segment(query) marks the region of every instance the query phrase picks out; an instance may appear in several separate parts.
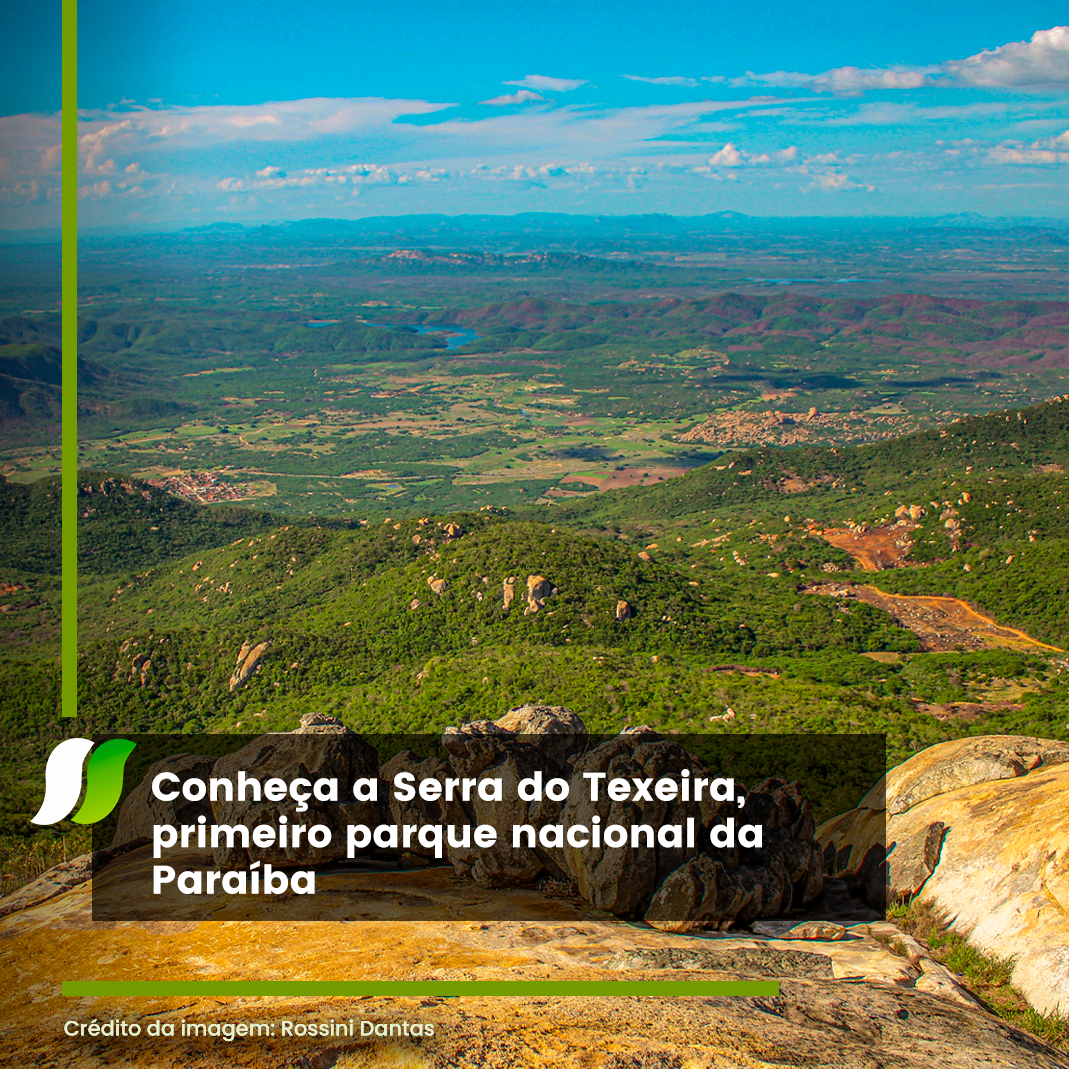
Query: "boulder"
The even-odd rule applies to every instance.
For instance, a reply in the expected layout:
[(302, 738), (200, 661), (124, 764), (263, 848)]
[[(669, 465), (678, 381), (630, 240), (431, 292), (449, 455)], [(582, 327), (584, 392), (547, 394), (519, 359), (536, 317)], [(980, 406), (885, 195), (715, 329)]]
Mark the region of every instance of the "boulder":
[(231, 691), (241, 688), (257, 668), (270, 645), (270, 641), (264, 641), (254, 646), (248, 642), (243, 643), (238, 655), (235, 667), (229, 681), (229, 687)]
[(541, 772), (546, 781), (552, 778), (568, 779), (571, 771), (566, 758), (586, 732), (582, 720), (569, 710), (558, 707), (530, 705), (512, 709), (496, 722), (480, 721), (446, 729), (442, 738), (454, 775), (502, 780), (502, 801), (486, 801), (476, 794), (466, 806), (472, 825), (486, 824), (498, 829), (498, 841), (492, 849), (452, 849), (449, 854), (457, 872), (486, 887), (510, 887), (532, 882), (546, 868), (554, 877), (565, 877), (561, 852), (541, 847), (512, 847), (512, 828), (526, 823), (538, 830), (545, 824), (559, 822), (563, 802), (522, 800), (516, 793), (520, 780)]
[(432, 592), (437, 595), (443, 594), (447, 588), (447, 581), (443, 578), (439, 578), (433, 575), (427, 578), (427, 583)]
[(542, 752), (558, 765), (567, 765), (574, 754), (587, 744), (587, 729), (582, 719), (569, 708), (534, 704), (528, 704), (511, 709), (494, 723), (497, 728), (522, 736), (529, 742), (538, 746)]
[(503, 609), (508, 610), (513, 602), (515, 595), (515, 589), (516, 577), (510, 576), (503, 581), (502, 589), (503, 601), (502, 605)]
[[(463, 826), (469, 823), (469, 817), (460, 801), (443, 798), (435, 801), (424, 800), (418, 793), (411, 801), (404, 802), (395, 797), (391, 786), (398, 773), (407, 772), (415, 776), (417, 781), (434, 779), (443, 782), (452, 773), (447, 763), (439, 758), (422, 758), (405, 748), (396, 754), (379, 770), (379, 776), (388, 786), (390, 819), (398, 826), (415, 824), (419, 827), (430, 825), (451, 825)], [(414, 838), (410, 851), (402, 855), (403, 865), (424, 865), (435, 861), (433, 851), (422, 846)]]
[(448, 756), (448, 761), (455, 775), (462, 777), (477, 775), (496, 761), (511, 733), (490, 721), (480, 720), (457, 726), (446, 726), (441, 740)]
[(750, 925), (756, 918), (769, 918), (801, 907), (816, 898), (823, 886), (822, 852), (814, 837), (815, 829), (811, 808), (795, 785), (767, 779), (747, 792), (743, 810), (748, 821), (764, 826), (764, 846), (760, 849), (719, 850), (706, 846), (703, 855), (692, 859), (669, 875), (654, 895), (644, 917), (648, 924), (668, 931), (685, 932)]
[(901, 813), (928, 798), (947, 793), (959, 787), (1019, 777), (1041, 766), (1050, 766), (1069, 762), (1069, 743), (1026, 736), (982, 736), (969, 739), (949, 741), (932, 747), (888, 773), (884, 789), (886, 810), (890, 816)]
[(180, 795), (173, 801), (161, 801), (151, 793), (151, 783), (158, 774), (165, 771), (174, 773), (182, 784), (189, 779), (208, 780), (218, 759), (213, 756), (202, 756), (185, 753), (166, 758), (151, 765), (142, 781), (130, 791), (119, 809), (116, 829), (112, 842), (114, 847), (145, 836), (152, 838), (154, 824), (196, 824), (199, 817), (211, 818), (211, 806), (207, 800), (189, 801)]
[[(589, 781), (584, 778), (584, 773), (603, 772), (610, 778), (677, 776), (685, 768), (697, 772), (702, 765), (680, 746), (646, 729), (628, 732), (601, 743), (577, 761), (572, 775), (570, 796), (562, 815), (563, 823), (591, 826), (593, 817), (599, 817), (601, 826), (648, 824), (655, 829), (664, 824), (684, 824), (691, 816), (704, 826), (710, 826), (721, 811), (717, 804), (654, 800), (650, 802), (612, 801), (603, 788), (596, 801), (590, 799)], [(581, 895), (596, 907), (620, 915), (639, 915), (647, 910), (654, 894), (669, 875), (698, 853), (697, 848), (677, 847), (632, 848), (629, 844), (614, 849), (608, 846), (564, 849), (565, 866), (577, 883)]]
[(943, 821), (938, 820), (919, 827), (901, 842), (896, 843), (893, 860), (895, 893), (898, 898), (911, 898), (918, 893), (939, 862), (943, 843), (947, 830)]
[(627, 600), (618, 600), (615, 612), (615, 618), (619, 621), (625, 621), (633, 618), (634, 614), (634, 609)]
[(527, 580), (527, 605), (524, 611), (525, 615), (536, 613), (544, 607), (546, 599), (558, 593), (557, 588), (552, 585), (546, 577), (539, 575), (528, 575)]
[(924, 750), (890, 772), (856, 809), (826, 822), (818, 831), (828, 871), (852, 877), (861, 890), (881, 881), (892, 898), (919, 896), (947, 915), (949, 924), (982, 951), (1014, 960), (1012, 981), (1038, 1011), (1069, 1013), (1069, 824), (1065, 800), (1069, 797), (1069, 747), (1059, 741), (1020, 736), (988, 736), (947, 742)]
[(546, 767), (534, 748), (520, 745), (500, 749), (497, 759), (478, 774), (478, 779), (500, 779), (503, 785), (502, 801), (486, 801), (477, 792), (465, 807), (470, 813), (471, 825), (488, 825), (498, 829), (497, 841), (492, 848), (451, 848), (449, 854), (456, 874), (469, 876), (479, 887), (502, 888), (532, 883), (547, 865), (545, 855), (536, 849), (512, 846), (512, 830), (514, 825), (548, 823), (548, 813), (541, 821), (537, 818), (543, 808), (537, 803), (529, 803), (517, 797), (517, 786), (520, 780)]
[[(801, 906), (818, 896), (823, 885), (822, 854), (815, 837), (812, 810), (795, 785), (767, 779), (747, 792), (742, 810), (736, 800), (717, 802), (704, 795), (701, 802), (657, 799), (612, 800), (604, 786), (613, 778), (682, 779), (683, 769), (694, 775), (711, 775), (702, 762), (679, 745), (645, 726), (631, 727), (587, 752), (574, 763), (570, 797), (560, 817), (562, 823), (592, 826), (595, 816), (603, 829), (615, 824), (625, 827), (696, 824), (695, 845), (656, 842), (651, 849), (643, 838), (640, 845), (569, 848), (563, 851), (565, 868), (575, 880), (580, 894), (598, 908), (623, 916), (642, 916), (653, 927), (674, 932), (729, 928)], [(713, 847), (709, 830), (745, 812), (746, 822), (762, 825), (764, 840), (761, 848)], [(605, 773), (597, 800), (592, 800), (586, 773)]]
[(757, 921), (750, 926), (754, 933), (781, 940), (839, 941), (846, 937), (847, 929), (842, 925), (834, 922), (818, 920), (796, 923), (790, 920), (782, 921)]
[(374, 748), (336, 718), (320, 713), (305, 714), (295, 732), (263, 735), (216, 762), (213, 776), (228, 779), (236, 784), (239, 769), (262, 782), (275, 777), (290, 782), (300, 776), (313, 782), (319, 778), (337, 778), (339, 787), (337, 804), (311, 801), (305, 813), (298, 812), (297, 803), (288, 796), (281, 801), (255, 800), (250, 795), (241, 801), (235, 788), (233, 801), (217, 800), (211, 804), (215, 824), (277, 825), (281, 815), (291, 824), (325, 824), (331, 831), (331, 842), (323, 848), (311, 847), (304, 838), (299, 845), (240, 848), (217, 847), (212, 853), (219, 868), (244, 868), (255, 860), (278, 867), (323, 864), (346, 857), (348, 823), (362, 823), (377, 827), (384, 815), (378, 803), (353, 801), (352, 786), (356, 778), (378, 778), (378, 757)]

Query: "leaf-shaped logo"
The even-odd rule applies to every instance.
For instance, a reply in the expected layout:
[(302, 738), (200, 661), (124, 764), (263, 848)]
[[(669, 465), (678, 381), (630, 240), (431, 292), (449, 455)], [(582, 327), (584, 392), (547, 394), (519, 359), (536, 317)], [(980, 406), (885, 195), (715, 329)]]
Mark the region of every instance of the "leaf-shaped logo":
[[(45, 826), (54, 824), (70, 815), (81, 792), (83, 765), (94, 745), (91, 739), (71, 738), (57, 745), (49, 755), (45, 772), (45, 795), (40, 808), (31, 823)], [(125, 762), (137, 744), (123, 739), (111, 739), (100, 745), (92, 754), (86, 774), (86, 792), (82, 805), (73, 819), (76, 823), (92, 824), (106, 817), (114, 808), (121, 796)]]

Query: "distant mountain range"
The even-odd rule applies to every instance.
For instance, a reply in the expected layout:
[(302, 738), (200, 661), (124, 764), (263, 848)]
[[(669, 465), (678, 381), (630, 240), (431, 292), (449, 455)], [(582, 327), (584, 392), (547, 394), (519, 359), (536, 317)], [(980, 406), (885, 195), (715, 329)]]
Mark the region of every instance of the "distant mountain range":
[[(512, 236), (533, 235), (611, 236), (621, 238), (630, 236), (731, 231), (735, 230), (808, 232), (865, 231), (941, 228), (1003, 230), (1026, 228), (1069, 230), (1069, 219), (1048, 217), (988, 217), (972, 211), (927, 217), (909, 216), (752, 216), (730, 210), (696, 216), (677, 216), (661, 213), (629, 215), (583, 215), (529, 212), (512, 215), (459, 215), (429, 214), (367, 217), (358, 219), (314, 218), (259, 225), (224, 222), (152, 232), (169, 234), (180, 239), (200, 241), (277, 238), (321, 238), (353, 236), (369, 239), (400, 233), (447, 236), (452, 234)], [(22, 230), (0, 230), (0, 245), (56, 242), (62, 237), (59, 227)], [(145, 228), (82, 228), (80, 238), (89, 242), (146, 234)]]

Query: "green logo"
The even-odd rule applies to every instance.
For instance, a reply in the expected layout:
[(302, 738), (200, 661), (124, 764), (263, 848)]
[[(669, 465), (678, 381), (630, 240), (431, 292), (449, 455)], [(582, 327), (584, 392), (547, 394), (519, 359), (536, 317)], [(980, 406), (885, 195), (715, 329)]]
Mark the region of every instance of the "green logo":
[[(45, 771), (45, 794), (40, 808), (31, 823), (45, 826), (54, 824), (70, 815), (81, 792), (83, 764), (95, 744), (90, 739), (73, 738), (60, 743), (50, 752)], [(82, 805), (72, 819), (79, 824), (92, 824), (107, 817), (117, 804), (122, 792), (125, 762), (137, 744), (123, 739), (112, 739), (103, 743), (93, 752), (85, 775), (86, 791)]]

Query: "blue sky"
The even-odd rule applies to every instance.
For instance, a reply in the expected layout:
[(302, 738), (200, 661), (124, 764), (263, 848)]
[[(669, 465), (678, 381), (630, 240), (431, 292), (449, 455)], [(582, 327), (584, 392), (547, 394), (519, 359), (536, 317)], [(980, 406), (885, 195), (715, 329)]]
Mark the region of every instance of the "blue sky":
[[(1069, 216), (1069, 32), (1065, 7), (1051, 3), (723, 3), (544, 2), (534, 5), (473, 0), (359, 3), (144, 2), (85, 0), (80, 4), (81, 223), (88, 227), (168, 228), (227, 220), (249, 223), (321, 216), (539, 211), (694, 214), (730, 210), (759, 215), (912, 215), (975, 211), (988, 215)], [(21, 0), (9, 22), (20, 48), (0, 76), (0, 228), (51, 226), (58, 210), (58, 20)]]

